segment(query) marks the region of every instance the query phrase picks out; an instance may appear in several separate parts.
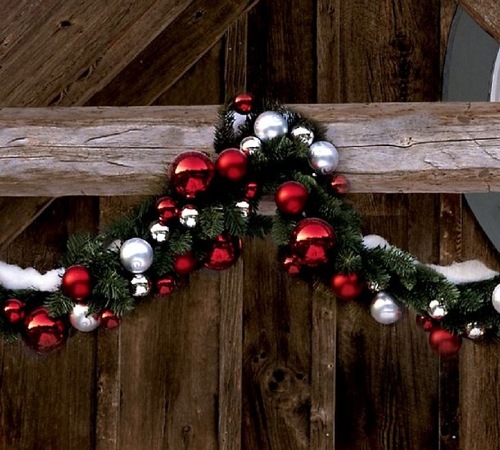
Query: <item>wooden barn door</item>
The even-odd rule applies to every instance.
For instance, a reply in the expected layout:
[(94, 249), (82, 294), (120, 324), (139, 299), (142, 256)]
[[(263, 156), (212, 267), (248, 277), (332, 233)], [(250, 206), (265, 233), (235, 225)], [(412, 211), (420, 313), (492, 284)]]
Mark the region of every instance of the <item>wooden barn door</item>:
[[(444, 361), (430, 353), (425, 334), (416, 329), (411, 313), (394, 328), (376, 324), (364, 309), (354, 304), (342, 305), (281, 274), (276, 265), (275, 250), (270, 240), (245, 242), (243, 259), (226, 273), (201, 271), (191, 277), (189, 285), (166, 300), (144, 300), (115, 333), (76, 334), (61, 351), (45, 359), (28, 354), (21, 344), (0, 344), (0, 449), (8, 449), (335, 449), (496, 449), (500, 438), (500, 422), (496, 405), (500, 398), (498, 345), (475, 346), (466, 342), (459, 356)], [(368, 0), (152, 1), (73, 1), (47, 0), (43, 2), (8, 2), (7, 14), (0, 19), (0, 106), (23, 106), (216, 104), (243, 90), (276, 97), (288, 103), (439, 101), (441, 73), (447, 33), (456, 4), (454, 0)], [(425, 261), (447, 263), (455, 259), (478, 257), (493, 266), (499, 263), (458, 195), (374, 195), (351, 196), (365, 217), (366, 233), (378, 233)], [(81, 229), (96, 230), (142, 199), (138, 198), (0, 199), (0, 256), (14, 262), (48, 269), (56, 265), (67, 235)]]

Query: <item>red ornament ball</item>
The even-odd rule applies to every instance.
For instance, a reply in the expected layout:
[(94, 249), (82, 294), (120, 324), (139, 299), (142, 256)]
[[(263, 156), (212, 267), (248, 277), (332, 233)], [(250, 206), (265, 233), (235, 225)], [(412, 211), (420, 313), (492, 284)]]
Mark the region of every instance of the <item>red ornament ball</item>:
[(246, 175), (248, 163), (246, 155), (238, 149), (231, 148), (225, 150), (220, 153), (216, 162), (216, 168), (219, 175), (234, 182), (241, 180)]
[(169, 221), (177, 217), (179, 212), (178, 210), (177, 203), (172, 198), (168, 197), (163, 197), (158, 199), (155, 206), (157, 211), (158, 211), (159, 221), (163, 226)]
[(235, 264), (239, 257), (241, 252), (241, 240), (237, 237), (223, 235), (219, 235), (214, 242), (212, 242), (207, 254), (207, 258), (204, 263), (204, 266), (213, 270), (225, 270)]
[(90, 295), (92, 291), (92, 284), (91, 275), (89, 269), (82, 265), (75, 265), (66, 269), (62, 279), (61, 287), (63, 294), (76, 301), (81, 301)]
[(251, 112), (254, 106), (254, 96), (249, 93), (241, 93), (234, 98), (233, 104), (233, 108), (237, 113), (242, 114), (247, 114)]
[(443, 329), (439, 328), (434, 328), (429, 335), (429, 344), (432, 350), (442, 356), (449, 356), (457, 353), (461, 346), (462, 341), (461, 337), (453, 334)]
[(433, 329), (437, 327), (436, 323), (435, 322), (431, 317), (424, 315), (416, 315), (416, 321), (417, 325), (425, 331), (428, 332), (432, 331)]
[(353, 300), (357, 298), (363, 291), (365, 287), (365, 283), (360, 280), (358, 274), (354, 273), (348, 274), (336, 274), (332, 276), (331, 282), (331, 286), (334, 293), (336, 297), (342, 300), (347, 301)]
[(99, 315), (100, 319), (100, 327), (106, 330), (111, 330), (119, 327), (122, 321), (122, 318), (118, 316), (112, 311), (107, 309), (101, 311)]
[(309, 267), (316, 267), (326, 263), (328, 260), (328, 253), (335, 243), (335, 234), (333, 229), (325, 220), (314, 218), (307, 218), (300, 221), (296, 226), (292, 233), (291, 242), (291, 251), (298, 256), (302, 264)]
[(170, 295), (174, 292), (176, 284), (176, 280), (174, 276), (168, 275), (160, 278), (156, 281), (156, 293), (158, 296), (165, 297)]
[(307, 201), (308, 195), (308, 191), (304, 185), (298, 182), (293, 181), (289, 181), (280, 185), (277, 190), (275, 196), (275, 201), (279, 210), (283, 213), (288, 214), (300, 214), (303, 210)]
[(58, 348), (64, 344), (67, 336), (67, 328), (66, 323), (62, 320), (49, 317), (48, 310), (44, 307), (38, 307), (31, 311), (26, 317), (24, 321), (24, 328), (22, 333), (24, 341), (29, 348), (40, 354), (48, 353)]
[(173, 187), (177, 193), (189, 199), (193, 199), (199, 193), (207, 190), (215, 172), (214, 165), (208, 156), (201, 152), (197, 151), (189, 151), (182, 153), (175, 158), (170, 167), (170, 179)]
[(246, 200), (251, 200), (255, 198), (257, 196), (258, 192), (258, 184), (255, 182), (249, 182), (245, 185), (244, 190), (244, 196)]
[(348, 179), (344, 175), (340, 174), (334, 174), (331, 179), (329, 184), (331, 192), (335, 194), (342, 195), (344, 195), (348, 193), (350, 187), (350, 183)]
[(9, 323), (14, 324), (19, 322), (23, 320), (25, 316), (25, 303), (15, 298), (11, 298), (6, 300), (2, 306), (2, 313), (3, 315)]
[(284, 257), (282, 262), (281, 264), (283, 268), (283, 269), (288, 275), (293, 277), (299, 275), (301, 270), (301, 263), (298, 257), (294, 255), (289, 255)]
[(177, 255), (175, 258), (173, 267), (175, 272), (180, 275), (186, 275), (190, 273), (198, 267), (198, 261), (194, 254), (190, 251), (181, 255)]

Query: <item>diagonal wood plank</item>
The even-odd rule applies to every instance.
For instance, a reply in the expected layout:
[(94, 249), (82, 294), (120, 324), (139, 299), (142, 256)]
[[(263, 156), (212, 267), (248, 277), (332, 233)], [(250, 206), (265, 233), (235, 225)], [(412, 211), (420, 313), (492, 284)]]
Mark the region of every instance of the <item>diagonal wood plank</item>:
[(128, 105), (130, 97), (138, 104), (149, 104), (153, 102), (165, 91), (170, 87), (214, 45), (223, 35), (226, 30), (259, 1), (257, 0), (220, 0), (216, 2), (209, 0), (195, 0), (169, 27), (156, 38), (146, 50), (142, 52), (105, 88), (90, 99), (89, 104), (96, 105)]
[[(110, 1), (104, 4), (98, 0), (82, 2), (75, 0), (16, 1), (9, 0), (4, 6), (5, 13), (0, 18), (0, 106), (18, 106), (81, 105), (111, 80), (166, 27), (191, 4), (192, 0), (173, 1), (147, 0)], [(8, 208), (9, 214), (0, 214), (0, 250), (8, 246), (19, 233), (31, 224), (34, 219), (40, 215), (51, 202), (50, 198), (38, 199), (33, 198), (27, 199), (19, 198), (14, 201), (2, 200), (2, 209)]]
[(500, 43), (500, 3), (496, 0), (458, 0), (459, 4), (471, 15), (482, 28)]

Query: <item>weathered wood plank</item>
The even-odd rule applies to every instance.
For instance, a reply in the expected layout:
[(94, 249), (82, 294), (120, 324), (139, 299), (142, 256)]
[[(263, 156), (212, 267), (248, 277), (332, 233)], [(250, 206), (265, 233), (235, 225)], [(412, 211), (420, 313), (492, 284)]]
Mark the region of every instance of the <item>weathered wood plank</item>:
[(30, 197), (23, 198), (21, 202), (0, 198), (0, 251), (5, 248), (31, 224), (46, 208), (50, 206), (54, 199), (45, 197)]
[(162, 33), (117, 76), (111, 84), (90, 99), (90, 105), (128, 105), (130, 97), (134, 99), (137, 104), (150, 104), (169, 88), (223, 36), (224, 32), (241, 16), (255, 5), (259, 0), (236, 1), (232, 0), (221, 0), (215, 3), (210, 0), (194, 0), (186, 11)]
[[(210, 151), (217, 107), (194, 107), (180, 107), (53, 109), (0, 109), (0, 162), (3, 169), (0, 175), (0, 192), (6, 196), (63, 195), (124, 195), (155, 193), (165, 176), (165, 167), (181, 150), (196, 149)], [(500, 105), (485, 103), (433, 103), (435, 104), (297, 105), (296, 109), (327, 127), (327, 137), (337, 145), (341, 154), (339, 170), (350, 177), (353, 192), (449, 192), (492, 191), (500, 189)]]
[(481, 27), (500, 43), (500, 5), (497, 0), (457, 0), (460, 4), (477, 22)]

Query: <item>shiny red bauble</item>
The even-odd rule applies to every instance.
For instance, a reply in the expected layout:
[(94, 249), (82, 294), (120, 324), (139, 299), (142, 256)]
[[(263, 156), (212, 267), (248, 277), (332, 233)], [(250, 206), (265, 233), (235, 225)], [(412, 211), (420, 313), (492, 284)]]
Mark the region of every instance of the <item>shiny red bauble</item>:
[(48, 310), (44, 307), (38, 307), (28, 313), (24, 321), (24, 327), (22, 333), (23, 339), (27, 346), (36, 352), (40, 354), (48, 353), (58, 348), (63, 345), (67, 337), (67, 324), (62, 320), (49, 317)]
[(341, 195), (345, 195), (349, 192), (350, 184), (349, 180), (344, 175), (340, 174), (334, 174), (331, 179), (329, 183), (330, 191), (335, 194)]
[(429, 344), (432, 350), (442, 356), (449, 356), (457, 353), (461, 346), (462, 341), (461, 337), (453, 334), (441, 328), (436, 328), (430, 331), (429, 338)]
[(203, 153), (198, 151), (188, 151), (180, 154), (172, 162), (170, 166), (170, 181), (172, 186), (177, 193), (189, 199), (192, 199), (199, 193), (207, 190), (215, 172), (214, 165), (210, 158)]
[(282, 213), (289, 214), (298, 214), (302, 213), (308, 198), (308, 190), (303, 184), (293, 181), (289, 181), (280, 185), (277, 190), (275, 196), (275, 201), (278, 208)]
[(163, 226), (170, 220), (178, 217), (179, 210), (178, 209), (177, 204), (173, 198), (167, 197), (163, 197), (158, 199), (155, 205), (156, 210), (158, 211), (158, 215), (159, 221)]
[(437, 325), (435, 321), (431, 317), (423, 315), (416, 315), (416, 321), (417, 325), (425, 331), (428, 332), (432, 331), (433, 329), (437, 327)]
[(92, 291), (92, 281), (90, 272), (88, 268), (82, 265), (75, 265), (66, 269), (66, 270), (62, 278), (61, 289), (64, 295), (76, 301), (81, 301), (90, 295)]
[(171, 295), (174, 292), (176, 284), (176, 280), (174, 276), (168, 275), (158, 279), (156, 282), (156, 294), (163, 297)]
[(25, 303), (15, 298), (11, 298), (6, 300), (2, 306), (1, 310), (2, 314), (9, 323), (13, 324), (18, 323), (24, 319), (25, 315)]
[(357, 298), (363, 291), (365, 287), (365, 283), (360, 280), (358, 274), (354, 273), (348, 274), (336, 274), (332, 276), (331, 281), (331, 286), (334, 293), (336, 297), (342, 300), (347, 301), (353, 300)]
[(294, 255), (289, 255), (284, 257), (281, 263), (283, 269), (288, 275), (293, 277), (299, 275), (301, 270), (301, 265), (300, 261), (298, 257)]
[(122, 321), (122, 318), (118, 316), (112, 311), (107, 309), (101, 311), (99, 315), (100, 323), (100, 328), (107, 330), (111, 330), (119, 327)]
[(238, 149), (233, 148), (224, 150), (220, 153), (216, 162), (216, 168), (218, 173), (223, 177), (235, 182), (239, 181), (246, 175), (248, 163), (246, 155)]
[(233, 103), (233, 109), (238, 113), (243, 114), (247, 114), (251, 112), (254, 106), (254, 96), (249, 93), (241, 93), (234, 98)]
[(198, 261), (194, 254), (190, 251), (181, 255), (177, 255), (175, 258), (173, 267), (175, 272), (180, 275), (186, 275), (190, 273), (198, 267)]
[(333, 228), (325, 220), (314, 218), (307, 218), (302, 220), (297, 224), (292, 233), (290, 244), (292, 252), (300, 258), (301, 264), (310, 267), (316, 267), (328, 262), (328, 251), (333, 248), (335, 241), (335, 234)]
[(255, 182), (248, 182), (244, 187), (244, 196), (246, 200), (251, 200), (255, 198), (257, 196), (259, 188), (257, 183)]
[(225, 270), (235, 264), (239, 257), (241, 252), (241, 240), (237, 237), (223, 235), (219, 235), (211, 244), (207, 253), (206, 259), (204, 262), (204, 266), (210, 269), (217, 270)]

